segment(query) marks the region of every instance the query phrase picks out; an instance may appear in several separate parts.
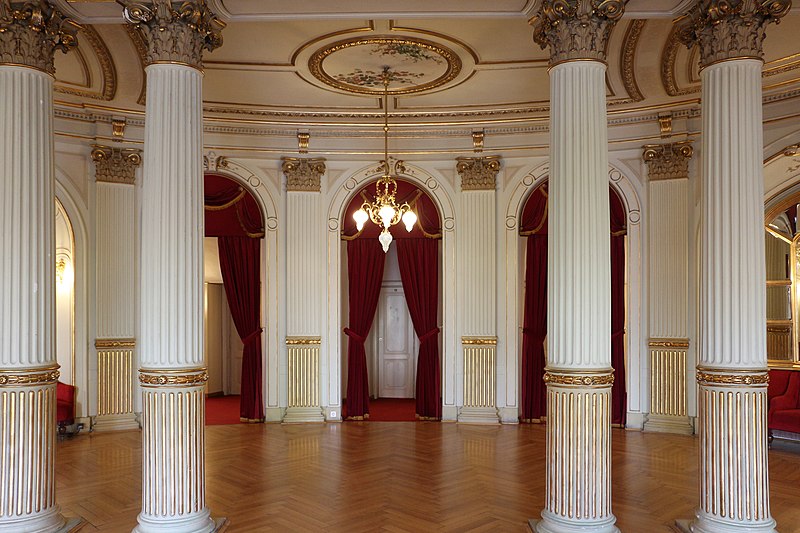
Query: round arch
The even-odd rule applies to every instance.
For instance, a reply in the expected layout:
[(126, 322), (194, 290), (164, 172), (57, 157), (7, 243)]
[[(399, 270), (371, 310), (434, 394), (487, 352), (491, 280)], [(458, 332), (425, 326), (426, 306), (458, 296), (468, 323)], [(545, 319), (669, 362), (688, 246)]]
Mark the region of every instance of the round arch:
[(263, 362), (262, 367), (262, 389), (266, 421), (279, 421), (283, 418), (280, 404), (281, 384), (279, 379), (280, 347), (279, 339), (281, 338), (278, 303), (279, 299), (278, 234), (278, 212), (274, 199), (278, 192), (270, 189), (268, 182), (244, 165), (228, 158), (210, 153), (204, 156), (205, 174), (214, 174), (228, 178), (240, 184), (256, 201), (264, 219), (264, 244), (262, 248), (261, 287), (261, 310), (265, 333), (262, 337)]
[[(341, 420), (342, 339), (341, 330), (345, 323), (342, 314), (342, 259), (340, 233), (341, 221), (347, 206), (358, 191), (370, 182), (378, 179), (382, 174), (381, 169), (372, 164), (345, 175), (331, 186), (332, 193), (327, 213), (327, 228), (328, 271), (327, 284), (328, 297), (327, 322), (327, 340), (324, 350), (322, 369), (322, 399), (327, 420)], [(442, 335), (442, 382), (442, 420), (455, 420), (457, 415), (456, 398), (456, 314), (452, 308), (456, 303), (454, 266), (455, 262), (455, 210), (452, 200), (453, 194), (444, 178), (414, 165), (406, 165), (406, 172), (398, 176), (425, 191), (432, 200), (440, 214), (442, 227)]]
[[(643, 344), (641, 320), (631, 320), (630, 317), (641, 317), (644, 301), (642, 261), (643, 241), (641, 222), (642, 205), (635, 181), (617, 166), (609, 163), (608, 172), (609, 184), (622, 201), (626, 211), (628, 226), (628, 256), (626, 262), (627, 294), (627, 311), (628, 321), (626, 329), (627, 376), (628, 412), (629, 426), (642, 425), (648, 391), (646, 350)], [(549, 161), (537, 166), (522, 176), (510, 194), (505, 213), (505, 248), (506, 252), (505, 273), (506, 294), (505, 317), (505, 338), (507, 349), (504, 369), (506, 378), (502, 392), (498, 389), (498, 396), (518, 414), (519, 382), (519, 357), (521, 346), (519, 329), (522, 317), (521, 308), (522, 295), (519, 289), (522, 279), (519, 265), (521, 253), (518, 232), (518, 225), (526, 200), (537, 187), (549, 178)], [(504, 421), (509, 420), (511, 415), (503, 415)]]

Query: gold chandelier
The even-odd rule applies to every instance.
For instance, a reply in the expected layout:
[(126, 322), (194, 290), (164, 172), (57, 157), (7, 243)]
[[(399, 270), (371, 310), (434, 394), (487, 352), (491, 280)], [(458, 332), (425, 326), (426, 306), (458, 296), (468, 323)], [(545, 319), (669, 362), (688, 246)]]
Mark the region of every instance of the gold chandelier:
[(402, 220), (408, 232), (411, 232), (417, 220), (417, 216), (406, 202), (399, 206), (396, 200), (397, 186), (395, 176), (405, 172), (404, 162), (399, 160), (394, 163), (394, 177), (391, 172), (388, 153), (388, 88), (391, 75), (388, 65), (383, 67), (382, 80), (384, 87), (383, 99), (384, 115), (384, 159), (380, 163), (383, 174), (376, 184), (375, 198), (372, 202), (365, 201), (360, 208), (353, 215), (359, 233), (368, 219), (383, 229), (378, 238), (386, 254), (393, 239), (388, 229)]

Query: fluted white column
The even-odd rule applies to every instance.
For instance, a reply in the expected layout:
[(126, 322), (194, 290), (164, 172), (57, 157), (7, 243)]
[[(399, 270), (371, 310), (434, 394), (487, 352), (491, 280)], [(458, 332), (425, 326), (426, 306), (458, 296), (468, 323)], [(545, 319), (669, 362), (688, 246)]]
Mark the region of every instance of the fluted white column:
[(47, 6), (35, 14), (32, 7), (17, 4), (3, 9), (11, 9), (0, 22), (0, 29), (7, 38), (0, 40), (0, 163), (0, 277), (0, 532), (55, 532), (68, 526), (55, 500), (54, 456), (56, 423), (56, 385), (59, 375), (54, 343), (55, 279), (53, 126), (53, 52), (59, 42), (74, 41), (75, 28), (67, 21), (61, 29), (58, 19), (62, 16)]
[(542, 520), (532, 526), (539, 533), (618, 532), (611, 506), (611, 386), (614, 380), (611, 365), (611, 318), (607, 130), (605, 87), (605, 42), (616, 20), (621, 16), (624, 2), (610, 2), (598, 8), (589, 0), (572, 0), (567, 10), (553, 1), (544, 1), (534, 29), (534, 40), (551, 49), (550, 90), (550, 153), (548, 267), (548, 349), (545, 379), (548, 392), (546, 496)]
[(286, 310), (287, 332), (286, 341), (288, 382), (287, 409), (283, 421), (288, 423), (303, 422), (321, 422), (325, 420), (322, 413), (321, 398), (320, 354), (322, 326), (322, 311), (326, 297), (324, 285), (327, 265), (323, 237), (324, 223), (321, 206), (321, 177), (325, 171), (324, 158), (283, 158), (282, 169), (286, 177), (287, 199), (287, 242), (292, 243), (287, 247), (286, 284)]
[(203, 48), (212, 49), (222, 43), (219, 33), (222, 25), (201, 1), (193, 5), (197, 19), (182, 19), (169, 3), (159, 3), (151, 9), (137, 5), (124, 9), (125, 17), (147, 41), (147, 98), (145, 124), (144, 162), (141, 192), (141, 250), (140, 361), (139, 380), (142, 388), (143, 466), (142, 508), (135, 532), (211, 532), (217, 528), (205, 501), (205, 467), (204, 438), (205, 418), (204, 385), (208, 378), (203, 349), (203, 239), (204, 216), (202, 151), (203, 145), (201, 58)]
[(461, 206), (464, 223), (460, 230), (460, 253), (459, 262), (460, 278), (465, 288), (459, 308), (460, 313), (463, 379), (462, 404), (458, 414), (458, 421), (464, 423), (498, 424), (500, 420), (497, 407), (497, 369), (496, 365), (497, 335), (497, 303), (496, 274), (497, 268), (495, 223), (496, 219), (496, 179), (501, 163), (498, 156), (483, 156), (479, 157), (458, 157), (456, 167), (461, 179)]
[(697, 533), (750, 532), (774, 532), (776, 524), (770, 513), (767, 456), (767, 390), (765, 274), (763, 215), (762, 56), (761, 46), (767, 23), (784, 15), (790, 7), (790, 0), (778, 0), (768, 3), (743, 3), (729, 12), (716, 0), (696, 5), (682, 21), (681, 33), (688, 44), (699, 44), (702, 88), (702, 128), (701, 225), (699, 308), (698, 407), (700, 446), (700, 503), (694, 523), (682, 527)]

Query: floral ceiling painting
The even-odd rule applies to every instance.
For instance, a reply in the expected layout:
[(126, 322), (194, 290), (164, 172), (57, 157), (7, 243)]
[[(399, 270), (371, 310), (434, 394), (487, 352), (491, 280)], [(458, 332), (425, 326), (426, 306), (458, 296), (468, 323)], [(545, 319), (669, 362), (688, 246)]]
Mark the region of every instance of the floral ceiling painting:
[(313, 54), (308, 64), (313, 75), (326, 84), (345, 91), (364, 94), (383, 93), (383, 72), (388, 66), (389, 80), (388, 90), (392, 94), (417, 92), (440, 86), (456, 77), (461, 69), (461, 62), (456, 54), (442, 45), (418, 39), (393, 37), (389, 38), (378, 37), (374, 38), (351, 39), (334, 43)]

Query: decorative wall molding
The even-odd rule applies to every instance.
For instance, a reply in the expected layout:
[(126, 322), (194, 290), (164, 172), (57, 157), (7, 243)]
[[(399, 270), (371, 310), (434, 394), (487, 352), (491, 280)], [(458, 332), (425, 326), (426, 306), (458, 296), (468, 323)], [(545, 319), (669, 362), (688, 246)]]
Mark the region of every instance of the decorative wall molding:
[(647, 20), (641, 19), (636, 19), (631, 21), (625, 34), (620, 59), (623, 84), (629, 97), (632, 102), (638, 102), (644, 100), (644, 96), (641, 91), (636, 80), (635, 71), (635, 61), (636, 51), (640, 37), (646, 24)]
[(188, 370), (169, 370), (143, 369), (139, 369), (139, 380), (142, 386), (191, 386), (204, 385), (208, 380), (208, 374), (205, 368), (199, 368)]
[(686, 434), (693, 434), (693, 427), (688, 415), (687, 364), (687, 352), (689, 345), (688, 339), (650, 339), (649, 343), (650, 351), (650, 410), (643, 428), (647, 431)]
[(134, 338), (127, 338), (123, 339), (95, 339), (95, 348), (100, 349), (108, 349), (131, 348), (135, 347), (136, 343)]
[(282, 420), (286, 423), (307, 422), (324, 422), (320, 399), (320, 341), (319, 337), (287, 337), (286, 341), (287, 347), (288, 393), (286, 414)]
[(648, 167), (648, 174), (651, 181), (659, 180), (678, 179), (688, 179), (689, 176), (688, 169), (689, 162), (693, 154), (692, 141), (679, 141), (674, 143), (648, 145), (644, 145), (643, 158)]
[(497, 341), (496, 337), (462, 337), (464, 378), (463, 405), (459, 411), (458, 422), (465, 423), (498, 424), (500, 420), (496, 406), (496, 347)]
[(27, 369), (0, 370), (0, 386), (6, 386), (10, 387), (55, 384), (61, 374), (58, 370), (58, 366), (45, 368)]
[(135, 176), (136, 168), (142, 163), (141, 153), (141, 149), (127, 148), (120, 148), (98, 145), (94, 145), (91, 155), (92, 159), (96, 164), (96, 172), (95, 177), (97, 182), (103, 182), (129, 184), (135, 184)]
[(44, 1), (16, 2), (12, 3), (8, 0), (1, 0), (0, 5), (0, 64), (28, 66), (51, 74), (55, 73), (54, 60), (55, 50), (60, 50), (65, 53), (77, 46), (77, 34), (80, 26)]
[(748, 387), (756, 385), (766, 385), (769, 381), (769, 374), (766, 370), (762, 371), (753, 370), (738, 372), (732, 372), (726, 369), (714, 369), (698, 367), (696, 379), (699, 384), (707, 386), (719, 385), (726, 386), (744, 386)]
[(479, 157), (457, 157), (456, 169), (461, 178), (461, 187), (462, 191), (480, 190), (496, 190), (496, 177), (501, 165), (500, 160), (500, 156), (483, 156)]
[(542, 0), (539, 11), (531, 22), (534, 28), (534, 41), (543, 48), (550, 47), (550, 65), (566, 61), (587, 59), (605, 62), (607, 45), (613, 28), (622, 15), (627, 0), (608, 0), (601, 2), (590, 0)]
[(792, 0), (750, 1), (708, 0), (703, 2), (698, 2), (684, 15), (676, 21), (677, 39), (690, 48), (696, 43), (700, 45), (700, 68), (704, 68), (716, 62), (731, 59), (751, 58), (763, 59), (763, 44), (767, 23), (779, 21), (791, 8)]
[(568, 387), (610, 387), (614, 381), (613, 369), (611, 372), (574, 372), (552, 371), (546, 371), (544, 375), (544, 382), (549, 385), (563, 386)]
[(123, 10), (123, 18), (141, 33), (147, 45), (145, 63), (150, 64), (161, 62), (180, 63), (202, 69), (202, 50), (212, 51), (222, 45), (221, 31), (225, 28), (225, 23), (209, 10), (203, 1), (187, 1), (180, 5), (180, 10), (175, 10), (172, 3), (166, 0), (155, 0), (151, 5), (133, 4), (125, 6)]
[(117, 75), (115, 66), (110, 51), (94, 27), (90, 25), (85, 25), (81, 27), (81, 36), (91, 47), (99, 63), (102, 74), (102, 86), (100, 92), (80, 89), (63, 85), (57, 83), (54, 87), (54, 91), (60, 93), (86, 97), (88, 98), (107, 101), (113, 100), (116, 93), (117, 85)]
[(282, 170), (287, 179), (286, 183), (288, 191), (310, 191), (319, 192), (321, 189), (321, 177), (326, 171), (325, 158), (304, 158), (282, 157)]
[(287, 337), (285, 342), (287, 346), (304, 345), (321, 345), (321, 337), (310, 337), (304, 336), (302, 337)]

